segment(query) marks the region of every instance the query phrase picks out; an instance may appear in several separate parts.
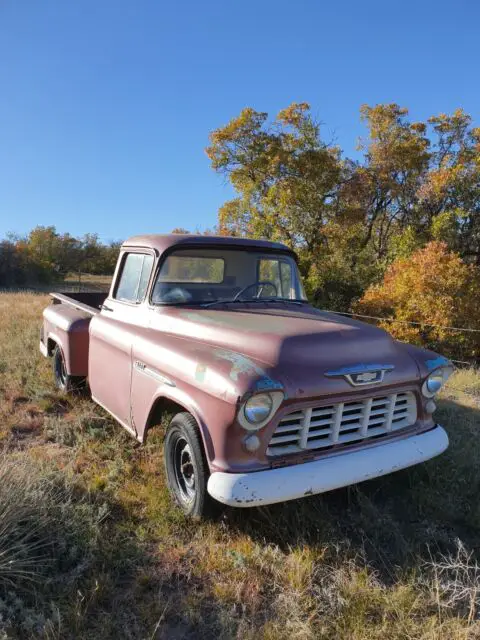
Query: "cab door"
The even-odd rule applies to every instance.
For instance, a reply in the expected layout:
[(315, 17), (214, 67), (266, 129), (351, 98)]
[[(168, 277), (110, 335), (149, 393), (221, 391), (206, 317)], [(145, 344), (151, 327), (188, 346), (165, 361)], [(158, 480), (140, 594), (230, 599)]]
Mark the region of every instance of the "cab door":
[(109, 296), (103, 303), (100, 314), (94, 317), (90, 324), (89, 369), (89, 382), (93, 399), (106, 409), (126, 428), (135, 433), (132, 421), (130, 398), (132, 371), (132, 349), (136, 333), (136, 327), (148, 325), (148, 307), (142, 304), (146, 295), (154, 261), (154, 253), (147, 250), (126, 250), (120, 255), (116, 278)]

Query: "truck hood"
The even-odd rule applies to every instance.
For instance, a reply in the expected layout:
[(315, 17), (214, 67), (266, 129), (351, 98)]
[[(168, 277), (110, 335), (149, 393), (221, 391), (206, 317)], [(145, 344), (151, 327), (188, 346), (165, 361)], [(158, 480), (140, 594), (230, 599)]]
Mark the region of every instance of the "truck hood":
[(334, 370), (367, 364), (388, 365), (393, 367), (385, 377), (384, 385), (416, 381), (420, 375), (416, 361), (401, 344), (393, 340), (387, 332), (370, 325), (332, 313), (324, 312), (307, 305), (302, 307), (252, 304), (234, 310), (169, 308), (160, 310), (153, 315), (152, 328), (158, 328), (171, 334), (211, 346), (211, 357), (217, 361), (224, 361), (229, 375), (242, 384), (244, 392), (263, 379), (260, 370), (265, 373), (263, 384), (268, 380), (282, 385), (291, 397), (312, 397), (319, 394), (338, 393), (353, 389), (344, 376), (332, 377), (324, 375)]

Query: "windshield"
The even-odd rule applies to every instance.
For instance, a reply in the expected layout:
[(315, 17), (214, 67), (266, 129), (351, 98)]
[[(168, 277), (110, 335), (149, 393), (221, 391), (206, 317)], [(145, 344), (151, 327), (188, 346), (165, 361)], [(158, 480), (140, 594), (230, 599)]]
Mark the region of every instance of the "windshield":
[(211, 304), (247, 301), (306, 301), (305, 295), (295, 260), (287, 254), (254, 251), (239, 249), (179, 249), (170, 254), (162, 264), (153, 289), (152, 300), (153, 304)]

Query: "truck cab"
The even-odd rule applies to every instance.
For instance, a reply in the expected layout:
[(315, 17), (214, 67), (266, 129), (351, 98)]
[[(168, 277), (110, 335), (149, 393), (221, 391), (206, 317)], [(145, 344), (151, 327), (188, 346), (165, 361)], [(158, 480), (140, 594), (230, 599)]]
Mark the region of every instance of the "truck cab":
[(54, 303), (45, 309), (40, 349), (44, 355), (53, 357), (53, 370), (58, 385), (67, 392), (86, 379), (93, 398), (139, 441), (144, 442), (151, 427), (173, 414), (165, 435), (164, 456), (167, 479), (174, 498), (187, 515), (202, 515), (216, 502), (241, 507), (270, 504), (334, 489), (422, 462), (442, 452), (449, 445), (445, 430), (434, 422), (435, 396), (452, 371), (452, 363), (437, 354), (398, 342), (382, 329), (312, 307), (305, 296), (294, 252), (284, 245), (262, 240), (192, 235), (147, 235), (130, 238), (122, 246), (109, 294), (52, 295)]

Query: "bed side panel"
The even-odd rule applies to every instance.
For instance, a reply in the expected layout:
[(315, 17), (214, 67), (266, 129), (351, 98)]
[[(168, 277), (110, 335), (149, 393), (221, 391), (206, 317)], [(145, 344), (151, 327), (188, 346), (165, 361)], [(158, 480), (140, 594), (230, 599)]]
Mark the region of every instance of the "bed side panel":
[(68, 374), (75, 376), (87, 376), (88, 370), (89, 335), (88, 330), (92, 315), (63, 304), (54, 304), (46, 308), (44, 312), (44, 339), (47, 345), (52, 341), (59, 345), (63, 352)]

